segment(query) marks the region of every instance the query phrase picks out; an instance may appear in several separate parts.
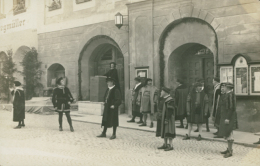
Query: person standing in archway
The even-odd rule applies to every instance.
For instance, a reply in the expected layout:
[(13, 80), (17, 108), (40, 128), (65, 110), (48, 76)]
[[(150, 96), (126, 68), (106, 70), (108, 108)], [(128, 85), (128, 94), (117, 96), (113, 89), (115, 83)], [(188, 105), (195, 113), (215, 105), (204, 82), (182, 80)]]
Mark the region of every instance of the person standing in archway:
[(186, 86), (185, 84), (184, 86), (184, 81), (181, 79), (177, 79), (177, 81), (176, 82), (178, 87), (175, 90), (175, 103), (177, 108), (176, 119), (176, 120), (180, 120), (180, 126), (177, 126), (177, 128), (184, 128), (183, 119), (185, 118), (186, 114), (186, 104), (187, 100), (188, 90)]
[(63, 113), (65, 113), (67, 118), (67, 120), (70, 126), (70, 131), (73, 132), (74, 132), (73, 126), (72, 125), (72, 121), (70, 115), (70, 105), (74, 100), (69, 89), (65, 85), (65, 79), (62, 77), (61, 77), (57, 80), (56, 84), (57, 82), (58, 87), (53, 90), (52, 102), (55, 109), (55, 111), (59, 113), (59, 131), (63, 131), (62, 125), (62, 121)]
[(201, 134), (202, 128), (202, 123), (203, 125), (206, 121), (207, 114), (209, 110), (209, 103), (208, 97), (203, 88), (202, 89), (203, 85), (200, 83), (196, 83), (193, 90), (191, 92), (188, 96), (187, 99), (187, 112), (188, 130), (188, 134), (186, 134), (186, 137), (182, 140), (189, 140), (190, 138), (190, 134), (192, 129), (192, 125), (195, 124), (199, 125), (198, 126), (199, 134), (197, 138), (198, 141), (202, 140)]
[(108, 87), (105, 93), (104, 100), (104, 109), (101, 126), (104, 126), (103, 132), (99, 135), (96, 137), (103, 138), (101, 137), (106, 137), (106, 134), (107, 128), (113, 127), (113, 133), (111, 137), (110, 138), (111, 140), (116, 138), (116, 130), (119, 124), (118, 108), (121, 104), (121, 94), (117, 87), (115, 85), (115, 81), (113, 78), (109, 77), (106, 80)]
[(144, 116), (144, 120), (143, 124), (139, 125), (140, 126), (145, 126), (148, 124), (146, 123), (148, 115), (150, 115), (150, 121), (151, 119), (150, 128), (154, 127), (153, 126), (153, 116), (155, 112), (155, 107), (157, 106), (158, 98), (158, 91), (156, 87), (152, 85), (152, 79), (147, 77), (145, 85), (140, 91), (138, 98), (138, 100), (141, 104), (140, 111), (143, 115)]
[(138, 117), (140, 117), (140, 121), (136, 123), (138, 124), (142, 124), (143, 122), (143, 115), (144, 114), (140, 113), (140, 103), (137, 102), (137, 98), (139, 94), (140, 89), (144, 86), (142, 85), (141, 81), (141, 78), (139, 77), (137, 77), (133, 80), (135, 80), (135, 86), (132, 91), (132, 119), (126, 122), (130, 123), (135, 122), (135, 118)]
[(115, 80), (115, 86), (120, 92), (120, 85), (118, 76), (118, 72), (116, 68), (116, 63), (115, 62), (111, 62), (110, 65), (110, 70), (105, 74), (103, 75), (110, 78), (111, 78)]
[(13, 129), (20, 129), (21, 127), (25, 127), (24, 121), (25, 117), (25, 96), (23, 88), (21, 87), (21, 83), (18, 81), (14, 81), (14, 85), (15, 87), (14, 89), (10, 89), (13, 96), (13, 121), (15, 122), (19, 122), (18, 125)]

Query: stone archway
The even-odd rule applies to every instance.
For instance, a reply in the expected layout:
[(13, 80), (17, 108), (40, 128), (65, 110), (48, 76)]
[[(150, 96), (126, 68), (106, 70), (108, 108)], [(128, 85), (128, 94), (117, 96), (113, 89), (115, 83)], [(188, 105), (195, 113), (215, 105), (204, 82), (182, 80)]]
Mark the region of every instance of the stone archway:
[(47, 87), (54, 87), (56, 84), (56, 80), (61, 77), (65, 77), (65, 69), (61, 64), (57, 63), (56, 63), (54, 64), (53, 64), (48, 68), (47, 73)]
[[(94, 37), (87, 42), (81, 52), (80, 55), (78, 62), (79, 70), (78, 81), (79, 79), (79, 100), (89, 100), (90, 98), (90, 78), (91, 76), (100, 75), (104, 75), (109, 68), (109, 63), (113, 61), (117, 62), (117, 67), (118, 71), (120, 84), (122, 93), (122, 96), (124, 96), (124, 61), (124, 57), (122, 52), (117, 43), (111, 38), (107, 36), (101, 35)], [(110, 56), (111, 53), (111, 58)]]
[[(163, 86), (165, 85), (168, 86), (170, 81), (169, 78), (169, 67), (167, 62), (174, 51), (179, 49), (183, 52), (187, 51), (189, 47), (192, 47), (192, 43), (195, 43), (209, 49), (213, 53), (214, 59), (214, 75), (217, 76), (217, 67), (218, 45), (217, 36), (215, 31), (210, 24), (203, 20), (196, 18), (187, 17), (174, 21), (166, 27), (164, 31), (163, 31), (159, 40), (159, 45), (160, 67), (160, 85)], [(184, 57), (179, 57), (182, 58)]]

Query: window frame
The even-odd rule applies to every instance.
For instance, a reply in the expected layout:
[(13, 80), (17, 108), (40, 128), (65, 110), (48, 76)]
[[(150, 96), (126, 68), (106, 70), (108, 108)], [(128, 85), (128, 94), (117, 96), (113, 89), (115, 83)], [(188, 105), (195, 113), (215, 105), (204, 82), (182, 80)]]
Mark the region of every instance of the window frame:
[[(234, 66), (233, 64), (234, 68), (233, 70), (234, 72), (233, 78), (234, 80), (234, 91), (236, 96), (248, 96), (249, 94), (250, 89), (249, 82), (249, 66), (247, 61), (245, 57), (241, 56), (238, 56), (235, 61)], [(247, 91), (246, 93), (237, 93), (237, 80), (236, 76), (237, 74), (237, 70), (235, 70), (239, 68), (246, 68), (247, 72), (246, 70), (246, 77), (247, 75), (246, 79)], [(236, 62), (240, 60), (240, 58), (244, 58), (242, 59), (245, 60), (246, 66), (240, 66), (240, 67), (236, 65), (238, 63)]]
[(249, 79), (250, 87), (250, 95), (255, 96), (259, 96), (260, 94), (260, 92), (255, 93), (254, 91), (253, 93), (253, 88), (252, 83), (253, 85), (252, 76), (252, 67), (260, 67), (260, 64), (253, 64), (249, 66), (250, 70), (249, 69), (250, 72), (249, 77), (250, 81)]

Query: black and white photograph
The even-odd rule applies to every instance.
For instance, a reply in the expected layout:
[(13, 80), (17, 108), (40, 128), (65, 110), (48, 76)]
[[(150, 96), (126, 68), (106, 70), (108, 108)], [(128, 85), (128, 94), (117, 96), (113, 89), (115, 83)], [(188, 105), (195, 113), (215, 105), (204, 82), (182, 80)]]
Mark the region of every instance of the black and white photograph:
[(0, 0), (0, 166), (176, 166), (260, 166), (260, 0)]

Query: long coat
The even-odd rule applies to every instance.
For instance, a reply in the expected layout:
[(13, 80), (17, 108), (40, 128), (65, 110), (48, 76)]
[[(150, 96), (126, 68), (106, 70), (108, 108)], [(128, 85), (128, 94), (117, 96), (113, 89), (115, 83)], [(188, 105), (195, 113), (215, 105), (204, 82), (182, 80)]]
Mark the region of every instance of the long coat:
[[(70, 91), (69, 88), (65, 87), (57, 87), (59, 88), (55, 88), (53, 92), (52, 101), (54, 108), (57, 107), (57, 111), (70, 111), (70, 106), (68, 102), (73, 102), (73, 100), (74, 100)], [(64, 104), (64, 106), (63, 110), (62, 109), (62, 104)]]
[(157, 113), (156, 117), (157, 121), (156, 133), (156, 137), (162, 136), (161, 135), (161, 128), (162, 114), (163, 109), (164, 105), (164, 104), (166, 100), (164, 97), (160, 97), (158, 101)]
[[(140, 113), (141, 112), (145, 112), (145, 105), (148, 106), (146, 105), (150, 104), (151, 112), (153, 115), (155, 112), (155, 107), (158, 101), (158, 91), (156, 87), (154, 86), (144, 86), (140, 91), (138, 98), (138, 101), (142, 102), (141, 103)], [(145, 90), (149, 88), (150, 90), (150, 103), (146, 103), (146, 102), (147, 101), (143, 100), (142, 99), (144, 95)]]
[[(203, 89), (201, 92), (196, 92), (196, 88), (193, 88), (193, 89), (189, 95), (188, 94), (187, 101), (187, 119), (188, 123), (201, 124), (202, 124), (206, 122), (206, 118), (208, 114), (209, 110), (208, 96), (207, 95)], [(195, 104), (198, 103), (199, 101), (199, 104)], [(197, 98), (198, 97), (200, 98)]]
[(178, 87), (175, 90), (175, 103), (177, 108), (176, 113), (176, 120), (181, 120), (185, 118), (186, 116), (186, 107), (187, 103), (188, 89), (185, 85), (182, 85)]
[(212, 116), (215, 120), (214, 121), (214, 125), (217, 127), (219, 127), (220, 116), (220, 112), (218, 108), (219, 106), (219, 101), (221, 93), (220, 84), (217, 84), (214, 88), (213, 99), (212, 112)]
[(104, 76), (113, 78), (115, 81), (115, 88), (116, 86), (119, 90), (120, 92), (120, 87), (118, 75), (117, 69), (113, 68), (115, 69), (111, 69), (105, 74), (104, 75)]
[[(121, 102), (121, 95), (119, 90), (115, 87), (113, 87), (110, 91), (109, 88), (107, 90), (104, 97), (104, 110), (102, 119), (102, 123), (101, 126), (105, 126), (109, 128), (110, 127), (114, 126), (118, 126), (119, 125), (118, 108), (120, 106)], [(114, 105), (114, 109), (110, 108), (113, 104)]]
[[(223, 94), (220, 99), (219, 106), (221, 111), (221, 115), (219, 131), (218, 136), (228, 137), (232, 131), (238, 128), (237, 114), (236, 111), (236, 100), (235, 96), (233, 92), (228, 92), (230, 93)], [(229, 124), (225, 124), (225, 120), (227, 119), (229, 120)]]
[(141, 84), (139, 85), (135, 88), (134, 86), (132, 93), (132, 115), (134, 116), (138, 116), (139, 118), (142, 114), (140, 112), (140, 103), (137, 104), (137, 100), (139, 93), (140, 89), (144, 86)]
[(13, 121), (18, 122), (16, 121), (21, 121), (25, 119), (25, 96), (24, 92), (22, 88), (18, 88), (15, 90), (11, 91), (11, 93), (13, 96)]
[[(161, 126), (161, 138), (174, 138), (176, 137), (175, 126), (175, 109), (174, 102), (173, 98), (169, 96), (165, 101), (163, 107), (162, 115)], [(165, 123), (166, 120), (169, 123)]]

